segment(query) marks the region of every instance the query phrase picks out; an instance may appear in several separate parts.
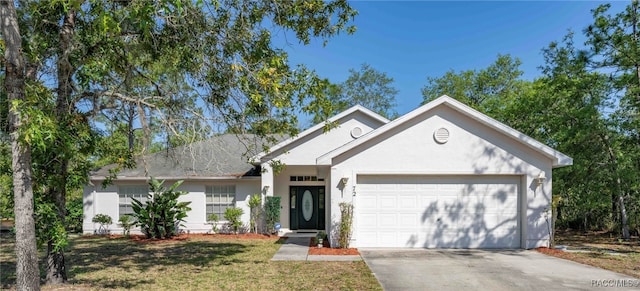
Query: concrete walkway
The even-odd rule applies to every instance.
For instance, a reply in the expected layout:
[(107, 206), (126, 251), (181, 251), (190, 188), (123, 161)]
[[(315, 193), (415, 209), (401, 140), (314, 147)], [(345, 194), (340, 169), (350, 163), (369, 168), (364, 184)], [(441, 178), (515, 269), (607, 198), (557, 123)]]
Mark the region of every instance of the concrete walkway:
[(272, 261), (359, 261), (363, 259), (358, 255), (308, 255), (310, 241), (310, 237), (289, 237), (281, 246), (272, 259)]

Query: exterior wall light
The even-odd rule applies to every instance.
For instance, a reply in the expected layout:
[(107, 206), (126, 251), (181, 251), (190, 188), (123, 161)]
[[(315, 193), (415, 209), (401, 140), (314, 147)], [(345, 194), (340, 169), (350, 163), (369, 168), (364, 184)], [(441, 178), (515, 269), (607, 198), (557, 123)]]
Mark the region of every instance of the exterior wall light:
[(541, 172), (540, 172), (538, 176), (535, 179), (535, 180), (539, 186), (540, 185), (543, 184), (546, 178), (546, 176), (544, 171), (543, 171)]

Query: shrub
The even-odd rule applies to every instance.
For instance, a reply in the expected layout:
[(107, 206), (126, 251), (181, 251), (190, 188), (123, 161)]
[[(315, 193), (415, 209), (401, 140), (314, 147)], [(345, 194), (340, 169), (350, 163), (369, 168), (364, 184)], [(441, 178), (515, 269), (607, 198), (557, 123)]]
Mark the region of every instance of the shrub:
[(338, 248), (348, 248), (350, 243), (352, 233), (353, 211), (353, 205), (347, 202), (343, 202), (339, 204), (341, 215), (341, 219), (339, 227), (338, 240)]
[(129, 237), (130, 231), (132, 227), (136, 224), (134, 219), (133, 219), (131, 215), (121, 215), (119, 219), (119, 223), (123, 229), (123, 234), (127, 237)]
[(209, 221), (212, 225), (212, 231), (215, 233), (219, 232), (218, 231), (218, 224), (219, 218), (217, 214), (213, 213), (207, 217), (207, 221)]
[(178, 202), (179, 197), (187, 193), (174, 190), (181, 185), (183, 181), (179, 181), (175, 183), (166, 190), (162, 185), (164, 182), (152, 178), (149, 183), (152, 194), (148, 195), (146, 203), (143, 203), (132, 197), (132, 208), (134, 212), (133, 216), (136, 221), (136, 225), (140, 226), (143, 233), (149, 238), (163, 239), (170, 238), (176, 235), (181, 222), (184, 222), (188, 211), (191, 210), (188, 206), (191, 202)]
[(244, 212), (241, 208), (235, 207), (231, 208), (227, 208), (225, 211), (224, 217), (228, 222), (229, 227), (237, 234), (239, 230), (242, 226), (242, 222), (240, 218)]
[(250, 230), (257, 234), (257, 222), (261, 214), (260, 207), (262, 200), (260, 194), (255, 194), (250, 197), (248, 204), (250, 208)]
[(67, 201), (66, 206), (66, 211), (67, 215), (65, 219), (66, 223), (66, 228), (68, 232), (73, 233), (78, 233), (82, 232), (83, 214), (83, 200), (82, 196), (78, 196), (80, 197), (75, 197)]
[(275, 232), (275, 223), (279, 221), (280, 215), (280, 197), (274, 196), (267, 196), (265, 203), (265, 214), (266, 218), (267, 230), (270, 234)]
[(108, 228), (112, 223), (112, 219), (109, 215), (103, 214), (97, 214), (92, 218), (92, 222), (95, 223), (99, 223), (100, 225), (97, 232), (99, 234), (106, 234), (109, 232)]

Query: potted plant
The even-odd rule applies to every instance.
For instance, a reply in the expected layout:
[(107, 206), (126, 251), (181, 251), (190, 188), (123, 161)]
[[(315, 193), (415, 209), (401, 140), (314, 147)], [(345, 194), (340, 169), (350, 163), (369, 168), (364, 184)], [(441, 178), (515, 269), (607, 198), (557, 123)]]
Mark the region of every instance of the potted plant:
[(317, 244), (318, 248), (322, 248), (323, 246), (323, 242), (325, 238), (326, 240), (327, 235), (325, 231), (322, 230), (318, 232), (316, 236)]

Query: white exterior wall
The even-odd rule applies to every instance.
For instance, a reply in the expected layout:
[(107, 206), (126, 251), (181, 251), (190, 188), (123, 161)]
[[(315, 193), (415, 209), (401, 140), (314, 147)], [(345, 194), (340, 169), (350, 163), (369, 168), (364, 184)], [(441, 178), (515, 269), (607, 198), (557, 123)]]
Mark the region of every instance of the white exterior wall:
[[(326, 132), (319, 130), (309, 134), (276, 151), (274, 156), (270, 156), (271, 159), (279, 161), (286, 165), (283, 171), (274, 176), (273, 171), (267, 162), (262, 164), (262, 187), (269, 185), (269, 189), (266, 193), (266, 197), (272, 195), (281, 197), (281, 214), (280, 218), (281, 228), (285, 232), (290, 229), (289, 216), (290, 205), (289, 196), (289, 186), (306, 185), (322, 186), (327, 185), (329, 178), (327, 166), (319, 167), (315, 166), (317, 157), (356, 139), (351, 134), (351, 130), (356, 127), (360, 127), (363, 135), (382, 125), (381, 121), (375, 120), (361, 112), (355, 112), (338, 121), (341, 125)], [(290, 176), (318, 176), (326, 181), (316, 181), (294, 182), (290, 181)], [(331, 207), (327, 204), (325, 216), (328, 225)], [(327, 200), (331, 202), (331, 191), (327, 189)]]
[[(184, 223), (184, 230), (193, 233), (206, 233), (212, 230), (212, 226), (206, 222), (206, 201), (205, 190), (206, 186), (215, 185), (236, 185), (236, 206), (243, 209), (244, 213), (241, 219), (247, 226), (249, 223), (249, 213), (248, 200), (251, 195), (260, 194), (260, 179), (244, 180), (237, 180), (186, 181), (176, 190), (185, 191), (189, 193), (180, 197), (178, 201), (191, 201), (190, 208)], [(115, 180), (113, 184), (104, 189), (99, 183), (95, 186), (86, 186), (84, 190), (84, 210), (83, 233), (88, 234), (92, 234), (100, 226), (90, 221), (97, 214), (106, 214), (112, 217), (113, 223), (109, 228), (114, 234), (122, 233), (123, 229), (118, 225), (119, 211), (119, 206), (118, 185), (146, 185), (146, 182), (119, 181)], [(169, 186), (176, 181), (167, 181), (164, 185)]]
[(348, 116), (350, 119), (339, 120), (340, 125), (326, 132), (321, 129), (308, 135), (302, 137), (279, 150), (274, 151), (276, 155), (270, 158), (278, 160), (287, 165), (316, 165), (316, 158), (336, 148), (354, 140), (350, 132), (353, 128), (358, 127), (362, 129), (363, 135), (382, 125), (379, 121), (375, 121), (370, 117), (356, 111), (354, 114)]
[[(521, 213), (526, 213), (526, 217), (522, 217), (522, 243), (524, 248), (534, 248), (540, 246), (547, 246), (549, 237), (545, 214), (550, 205), (551, 197), (551, 177), (552, 161), (518, 142), (487, 127), (481, 125), (469, 118), (445, 106), (441, 106), (427, 113), (333, 159), (331, 171), (331, 183), (328, 188), (331, 194), (331, 213), (339, 215), (339, 203), (343, 201), (355, 201), (350, 193), (355, 185), (357, 193), (356, 177), (360, 174), (431, 175), (522, 175)], [(449, 142), (440, 145), (434, 141), (433, 132), (441, 127), (447, 128), (450, 133)], [(547, 178), (539, 188), (534, 180), (541, 172), (545, 172)], [(339, 182), (344, 176), (350, 179), (343, 193)], [(332, 215), (332, 220), (339, 221), (339, 217)], [(357, 247), (356, 237), (353, 245)]]

